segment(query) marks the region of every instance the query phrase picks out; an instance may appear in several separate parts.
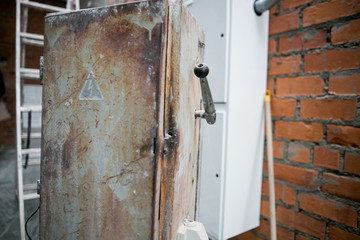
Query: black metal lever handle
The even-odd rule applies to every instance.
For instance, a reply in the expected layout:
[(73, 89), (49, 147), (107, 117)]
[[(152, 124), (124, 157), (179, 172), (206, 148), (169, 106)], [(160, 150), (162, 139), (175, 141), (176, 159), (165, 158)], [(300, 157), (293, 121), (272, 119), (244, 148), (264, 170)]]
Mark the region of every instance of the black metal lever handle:
[(195, 65), (194, 71), (195, 75), (200, 78), (200, 82), (203, 101), (204, 109), (206, 111), (197, 111), (196, 113), (196, 117), (200, 117), (206, 119), (207, 123), (213, 125), (216, 121), (216, 111), (211, 92), (209, 86), (207, 78), (207, 76), (209, 72), (209, 68), (206, 64), (202, 63)]

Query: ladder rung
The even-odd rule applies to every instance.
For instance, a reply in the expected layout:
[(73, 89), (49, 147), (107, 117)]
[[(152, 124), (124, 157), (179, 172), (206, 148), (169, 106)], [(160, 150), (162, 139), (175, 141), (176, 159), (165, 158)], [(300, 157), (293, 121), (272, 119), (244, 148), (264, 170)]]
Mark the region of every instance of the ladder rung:
[(37, 112), (41, 112), (42, 110), (42, 106), (40, 105), (24, 105), (20, 107), (20, 111), (25, 112), (30, 112), (28, 111)]
[(22, 39), (22, 43), (23, 43), (27, 45), (42, 47), (44, 44), (44, 42), (40, 40), (36, 40), (25, 38)]
[(26, 191), (32, 191), (37, 189), (37, 183), (34, 183), (30, 184), (24, 184), (23, 186), (23, 190)]
[(25, 78), (34, 79), (39, 79), (40, 75), (39, 77), (40, 72), (39, 74), (39, 69), (22, 68), (20, 68), (20, 71), (21, 77)]
[[(28, 166), (37, 166), (41, 164), (41, 160), (38, 158), (36, 159), (29, 159), (28, 162)], [(22, 161), (23, 167), (25, 164), (25, 160)]]
[(28, 33), (24, 32), (20, 32), (20, 36), (24, 38), (32, 39), (33, 40), (39, 40), (43, 41), (44, 40), (44, 36), (40, 34)]
[(21, 1), (19, 2), (25, 6), (29, 7), (43, 10), (47, 11), (56, 12), (65, 12), (70, 11), (65, 8), (58, 7), (50, 5), (40, 3), (31, 1)]
[[(41, 133), (39, 132), (35, 132), (30, 134), (30, 138), (41, 138)], [(22, 133), (21, 137), (23, 138), (21, 139), (26, 139), (28, 137), (27, 133)]]
[(21, 153), (24, 154), (39, 154), (41, 153), (41, 149), (39, 148), (31, 148), (27, 149), (21, 149)]
[(27, 200), (39, 198), (39, 195), (36, 193), (32, 193), (28, 194), (24, 194), (23, 197), (24, 200)]

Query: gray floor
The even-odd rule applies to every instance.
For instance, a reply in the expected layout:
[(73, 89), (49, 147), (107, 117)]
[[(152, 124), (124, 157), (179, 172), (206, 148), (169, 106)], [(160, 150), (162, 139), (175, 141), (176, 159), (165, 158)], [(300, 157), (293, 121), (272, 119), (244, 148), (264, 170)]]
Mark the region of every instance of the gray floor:
[[(20, 239), (19, 217), (18, 204), (17, 198), (15, 192), (16, 187), (15, 182), (15, 169), (16, 171), (15, 162), (16, 152), (15, 148), (10, 148), (0, 147), (0, 240), (16, 240)], [(32, 183), (38, 179), (39, 179), (39, 166), (28, 166), (24, 171), (24, 183)], [(32, 240), (38, 239), (38, 213), (32, 217), (28, 224), (28, 231)], [(25, 201), (25, 219), (27, 219), (36, 209), (39, 205), (39, 199)]]

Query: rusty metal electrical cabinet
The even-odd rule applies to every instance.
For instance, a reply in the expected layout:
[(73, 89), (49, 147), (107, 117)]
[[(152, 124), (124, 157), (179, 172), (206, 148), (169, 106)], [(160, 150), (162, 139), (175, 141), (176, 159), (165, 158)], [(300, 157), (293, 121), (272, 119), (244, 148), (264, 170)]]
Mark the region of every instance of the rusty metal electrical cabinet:
[(200, 119), (194, 117), (196, 111), (202, 109), (200, 81), (193, 73), (195, 65), (202, 60), (204, 45), (204, 34), (185, 6), (179, 1), (162, 0), (131, 2), (113, 6), (79, 11), (62, 14), (50, 14), (45, 19), (45, 26), (43, 84), (43, 129), (41, 166), (40, 213), (40, 239), (174, 239), (178, 226), (186, 217), (195, 218), (199, 159)]

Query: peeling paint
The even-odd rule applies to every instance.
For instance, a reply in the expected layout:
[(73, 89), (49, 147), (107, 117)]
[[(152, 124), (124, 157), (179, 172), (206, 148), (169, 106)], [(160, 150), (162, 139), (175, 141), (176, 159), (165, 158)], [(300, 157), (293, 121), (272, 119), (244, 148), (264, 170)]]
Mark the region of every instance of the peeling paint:
[(64, 105), (68, 107), (72, 104), (73, 100), (71, 99), (69, 99)]
[(204, 42), (204, 35), (194, 19), (186, 8), (181, 6), (181, 1), (169, 1), (169, 38), (171, 42), (168, 49), (167, 68), (168, 75), (166, 81), (166, 97), (165, 131), (170, 136), (165, 143), (168, 148), (164, 161), (161, 189), (160, 230), (161, 228), (160, 239), (175, 239), (175, 236), (177, 228), (187, 216), (195, 218), (198, 160), (200, 119), (194, 119), (194, 109), (200, 109), (201, 97), (200, 84), (193, 73), (194, 64), (197, 60), (202, 61), (202, 51), (198, 50), (198, 41)]
[[(153, 140), (158, 130), (158, 120), (157, 111), (160, 99), (158, 98), (161, 58), (162, 29), (151, 16), (163, 16), (155, 2), (149, 2), (149, 7), (138, 10), (138, 3), (108, 7), (108, 9), (91, 9), (46, 17), (45, 23), (46, 27), (44, 47), (44, 57), (45, 63), (43, 93), (43, 140), (41, 166), (41, 178), (40, 239), (113, 239), (115, 235), (120, 239), (151, 239), (153, 222), (154, 174), (155, 156), (153, 152)], [(148, 30), (130, 22), (125, 17), (134, 13), (144, 21), (149, 21), (148, 26), (156, 25), (151, 30), (151, 43), (149, 39)], [(62, 28), (62, 34), (58, 36), (52, 34)]]
[[(173, 239), (178, 225), (188, 215), (193, 217), (195, 213), (200, 120), (193, 117), (194, 109), (200, 109), (201, 95), (199, 83), (190, 71), (195, 60), (203, 58), (198, 49), (198, 40), (203, 41), (204, 36), (195, 21), (185, 9), (181, 7), (180, 1), (148, 1), (96, 9), (46, 16), (45, 27), (54, 32), (61, 28), (65, 28), (64, 32), (52, 43), (45, 41), (44, 51), (43, 130), (41, 173), (40, 239), (113, 239), (115, 235), (119, 239)], [(101, 94), (101, 101), (87, 101), (83, 95), (92, 96), (91, 89), (97, 91), (96, 84)], [(169, 22), (164, 20), (166, 10), (164, 4), (170, 5)], [(164, 136), (167, 136), (168, 153), (163, 152)], [(59, 90), (60, 84), (64, 91), (62, 95)], [(167, 46), (171, 47), (164, 52)]]
[(54, 31), (55, 30), (50, 30), (49, 28), (45, 28), (45, 35), (48, 42), (51, 48), (52, 47), (53, 47), (55, 43), (58, 39), (63, 33), (66, 29), (66, 27), (60, 27), (62, 28), (58, 28)]
[(114, 193), (120, 200), (121, 201), (127, 199), (128, 195), (129, 187), (127, 186), (122, 186), (115, 182), (116, 183), (110, 183), (109, 185), (111, 189), (112, 189)]
[(149, 36), (149, 41), (151, 41), (152, 35), (152, 31), (155, 26), (159, 23), (161, 23), (163, 22), (163, 18), (162, 17), (157, 15), (153, 16), (152, 15), (152, 20), (149, 21), (149, 17), (147, 16), (142, 15), (138, 16), (136, 15), (127, 15), (126, 18), (129, 21), (135, 24), (148, 30)]

